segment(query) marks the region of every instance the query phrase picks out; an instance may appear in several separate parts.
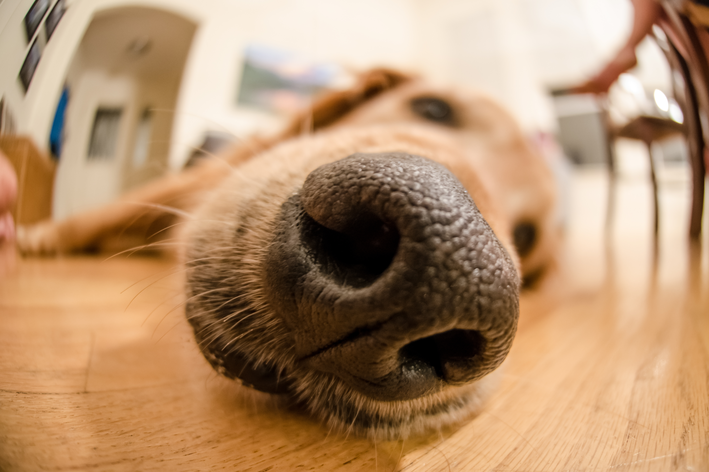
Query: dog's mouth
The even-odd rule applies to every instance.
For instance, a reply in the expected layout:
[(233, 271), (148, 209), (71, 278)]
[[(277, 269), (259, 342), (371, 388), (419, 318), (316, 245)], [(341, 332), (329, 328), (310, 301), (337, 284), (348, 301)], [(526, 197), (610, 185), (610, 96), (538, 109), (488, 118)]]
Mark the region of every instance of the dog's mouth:
[[(472, 372), (479, 372), (486, 343), (485, 337), (477, 330), (452, 329), (419, 338), (409, 342), (390, 342), (391, 334), (400, 332), (408, 317), (405, 313), (396, 313), (391, 318), (380, 324), (358, 328), (334, 342), (302, 357), (299, 361), (310, 368), (332, 374), (356, 390), (372, 398), (388, 401), (392, 400), (391, 392), (395, 392), (396, 400), (408, 400), (433, 394), (450, 385), (462, 385), (468, 383)], [(381, 365), (386, 363), (391, 370), (375, 377), (364, 371), (338, 368), (337, 359), (353, 352), (361, 353), (359, 360), (366, 363), (369, 352), (376, 352), (383, 345), (387, 345), (391, 358), (377, 358), (377, 363)]]

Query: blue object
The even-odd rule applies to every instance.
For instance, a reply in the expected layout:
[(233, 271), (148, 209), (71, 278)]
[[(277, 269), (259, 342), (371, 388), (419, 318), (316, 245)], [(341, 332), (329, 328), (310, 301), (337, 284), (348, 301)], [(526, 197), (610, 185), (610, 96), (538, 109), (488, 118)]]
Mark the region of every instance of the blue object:
[(69, 98), (69, 91), (68, 87), (64, 87), (56, 109), (50, 133), (49, 139), (50, 151), (57, 161), (60, 158), (63, 144), (63, 134), (65, 122), (65, 116)]

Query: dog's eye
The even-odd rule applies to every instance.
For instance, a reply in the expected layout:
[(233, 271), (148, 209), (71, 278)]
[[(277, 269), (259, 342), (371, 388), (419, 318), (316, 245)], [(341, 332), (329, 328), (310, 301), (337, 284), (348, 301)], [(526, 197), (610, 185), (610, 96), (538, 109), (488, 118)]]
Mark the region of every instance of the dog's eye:
[(442, 124), (451, 125), (456, 125), (456, 118), (454, 114), (453, 109), (449, 103), (442, 99), (435, 97), (420, 97), (412, 100), (411, 103), (411, 107), (414, 113), (430, 121)]
[(533, 249), (537, 238), (537, 231), (536, 226), (532, 223), (524, 222), (516, 225), (513, 234), (514, 244), (519, 255), (523, 257), (527, 256)]

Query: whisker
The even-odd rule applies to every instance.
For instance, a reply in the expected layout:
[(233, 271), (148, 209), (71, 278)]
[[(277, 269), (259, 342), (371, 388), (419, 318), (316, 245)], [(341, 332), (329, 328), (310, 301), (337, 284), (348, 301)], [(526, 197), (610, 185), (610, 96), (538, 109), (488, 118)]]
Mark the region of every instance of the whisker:
[[(162, 274), (169, 271), (170, 273), (161, 278), (164, 278), (174, 273), (187, 269), (183, 267), (178, 268), (167, 269), (151, 274), (133, 283), (121, 291), (120, 294), (124, 293), (133, 287), (155, 276), (155, 275)], [(146, 287), (147, 289), (152, 283)], [(157, 279), (160, 280), (162, 279)]]
[[(180, 115), (195, 117), (217, 126), (219, 128), (227, 134), (233, 137), (235, 141), (249, 148), (253, 156), (259, 152), (253, 145), (249, 139), (244, 139), (222, 124), (209, 118), (193, 113), (183, 111), (179, 111)], [(157, 112), (165, 112), (174, 114), (178, 113), (174, 109), (162, 108), (152, 108), (149, 110)], [(190, 147), (194, 146), (188, 145)]]
[(231, 339), (224, 347), (225, 348), (226, 348), (235, 341), (236, 341), (246, 336), (251, 333), (256, 329), (254, 328), (253, 328)]
[[(245, 295), (241, 294), (237, 296), (227, 300), (220, 305), (221, 306), (216, 307), (202, 313), (213, 313), (217, 312), (226, 305), (231, 302), (243, 297)], [(248, 309), (246, 308), (236, 311), (224, 318), (219, 318), (218, 321), (222, 323), (229, 321), (229, 319), (238, 315), (242, 313)], [(224, 289), (231, 289), (231, 287), (227, 287)]]
[[(148, 169), (154, 169), (163, 174), (168, 173), (171, 168), (166, 161), (170, 154), (166, 152), (162, 152), (160, 153), (151, 153), (152, 160), (144, 164), (139, 167), (141, 171)], [(189, 144), (182, 144), (180, 145), (191, 150), (199, 152), (223, 163), (231, 170), (235, 168), (228, 160), (223, 157), (224, 152), (222, 151), (215, 153), (208, 151), (201, 147)], [(170, 140), (161, 140), (155, 139), (148, 142), (151, 144), (170, 144)], [(230, 146), (238, 144), (235, 140), (224, 145), (224, 151)], [(160, 175), (155, 176), (160, 178)]]
[(161, 233), (180, 225), (188, 223), (188, 221), (183, 220), (175, 223), (159, 230), (147, 237), (146, 239), (149, 240), (154, 237)]
[(331, 422), (329, 422), (329, 426), (328, 431), (325, 437), (325, 441), (326, 440), (329, 438), (335, 427), (335, 424)]
[[(241, 318), (238, 322), (231, 326), (231, 328), (235, 328), (237, 326), (243, 321), (247, 319), (261, 313), (255, 312), (252, 313), (248, 315), (243, 318)], [(228, 347), (229, 342), (228, 344), (224, 347)]]
[(182, 320), (180, 320), (165, 332), (155, 343), (156, 344), (157, 344), (170, 332), (182, 323)]
[[(186, 300), (174, 305), (171, 309), (167, 311), (156, 325), (151, 336), (152, 337), (154, 336), (162, 322), (165, 320), (168, 315), (178, 308), (185, 305), (189, 300)], [(152, 316), (152, 311), (151, 313), (148, 317)], [(144, 320), (143, 325), (145, 322)], [(146, 320), (147, 322), (147, 317)]]
[(194, 219), (193, 215), (185, 211), (172, 207), (155, 203), (142, 202), (136, 201), (126, 201), (125, 203), (156, 209), (188, 219)]
[[(143, 327), (147, 321), (157, 310), (168, 302), (168, 298), (156, 306), (151, 311), (146, 317), (143, 321), (140, 326)], [(169, 298), (170, 299), (174, 299), (183, 296), (181, 292)]]
[(401, 463), (401, 461), (403, 457), (403, 453), (404, 451), (406, 438), (403, 437), (400, 432), (400, 438), (402, 442), (402, 443), (398, 460), (397, 459), (397, 463)]
[(362, 404), (363, 403), (359, 402), (357, 410), (349, 427), (348, 428), (347, 433), (345, 437), (345, 441), (347, 440), (354, 427), (355, 422), (362, 408)]
[[(243, 139), (236, 135), (233, 131), (222, 124), (214, 120), (204, 116), (194, 113), (184, 111), (180, 111), (179, 114), (181, 115), (193, 117), (198, 118), (216, 126), (226, 133), (232, 136), (236, 139), (241, 141)], [(155, 112), (178, 114), (175, 109), (165, 108), (161, 108), (153, 107), (148, 110)]]
[[(198, 344), (205, 349), (208, 349), (211, 344), (215, 339), (221, 335), (220, 331), (217, 330), (213, 332), (208, 336), (204, 337)], [(207, 329), (211, 328), (213, 325), (212, 323)]]
[[(135, 224), (135, 222), (144, 217), (152, 210), (156, 209), (183, 218), (183, 220), (192, 220), (194, 217), (188, 213), (173, 207), (153, 203), (132, 201), (127, 201), (124, 203), (144, 207), (144, 211), (137, 213), (130, 221), (126, 223), (118, 234), (119, 240), (125, 232)], [(166, 229), (173, 227), (175, 225), (172, 225), (144, 239), (148, 240), (156, 234)], [(175, 224), (182, 223), (181, 221)]]
[[(146, 286), (137, 293), (130, 301), (126, 307), (124, 311), (125, 312), (137, 298), (139, 296), (146, 290), (151, 287), (156, 283), (170, 276), (187, 269), (183, 267), (179, 267), (172, 270), (165, 275), (160, 277)], [(154, 276), (156, 274), (153, 274), (133, 284), (129, 287), (120, 292), (122, 294), (131, 287)]]
[[(225, 305), (230, 302), (242, 297), (244, 295), (240, 295), (226, 301), (219, 306), (211, 309), (210, 310), (200, 311), (201, 315), (214, 313), (221, 309)], [(209, 292), (219, 292), (223, 291), (232, 290), (232, 287), (222, 287), (214, 289)], [(247, 310), (246, 307), (245, 309), (237, 311), (231, 314), (227, 318), (235, 316)], [(215, 319), (211, 324), (215, 325), (219, 322), (224, 322), (228, 319)], [(203, 295), (208, 292), (202, 292), (202, 293), (194, 295), (196, 297)], [(190, 315), (188, 318), (192, 318)]]
[(101, 263), (104, 263), (114, 258), (127, 253), (130, 256), (136, 252), (144, 249), (163, 246), (179, 246), (184, 244), (183, 242), (179, 242), (175, 237), (171, 240), (167, 240), (154, 242), (148, 244), (136, 246), (136, 247), (124, 250), (110, 256), (103, 260)]
[(122, 238), (126, 231), (128, 231), (139, 219), (144, 217), (150, 213), (152, 209), (144, 208), (143, 207), (142, 211), (138, 211), (131, 220), (125, 223), (122, 228), (118, 235), (119, 238)]
[[(225, 151), (220, 151), (222, 152), (216, 153), (210, 152), (200, 147), (191, 145), (185, 145), (194, 151), (200, 152), (208, 156), (213, 160), (218, 161), (226, 166), (229, 171), (234, 171), (238, 166), (231, 163), (224, 157)], [(253, 156), (258, 152), (253, 149), (248, 150)], [(225, 145), (225, 150), (229, 147), (229, 145)]]
[[(155, 334), (155, 332), (166, 316), (181, 306), (185, 305), (196, 298), (204, 295), (210, 293), (222, 290), (224, 288), (213, 289), (208, 291), (199, 293), (192, 296), (173, 306), (163, 317), (157, 325), (153, 334)], [(154, 309), (150, 313), (146, 319), (141, 326), (147, 321), (157, 309), (165, 303), (159, 305)]]

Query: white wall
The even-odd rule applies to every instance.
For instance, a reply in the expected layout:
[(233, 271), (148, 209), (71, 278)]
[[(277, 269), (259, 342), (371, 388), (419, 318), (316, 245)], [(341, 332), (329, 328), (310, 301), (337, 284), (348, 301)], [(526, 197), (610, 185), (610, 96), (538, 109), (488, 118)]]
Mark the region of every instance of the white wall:
[[(45, 146), (54, 110), (68, 66), (90, 20), (97, 12), (129, 4), (164, 9), (183, 16), (198, 24), (175, 109), (176, 118), (171, 139), (169, 167), (179, 169), (192, 147), (199, 144), (206, 130), (227, 130), (239, 138), (257, 129), (273, 128), (281, 122), (271, 116), (235, 107), (245, 45), (258, 43), (302, 53), (316, 60), (333, 61), (356, 70), (380, 64), (423, 72), (439, 80), (461, 82), (483, 88), (506, 104), (529, 130), (555, 128), (555, 121), (545, 88), (577, 81), (594, 72), (625, 38), (631, 21), (631, 2), (622, 0), (210, 0), (72, 0), (66, 15), (45, 51), (29, 93), (24, 97), (16, 77), (25, 53), (22, 19), (33, 0), (3, 0), (0, 9), (0, 55), (4, 66), (0, 70), (0, 93), (7, 95), (21, 131), (31, 134), (40, 146)], [(649, 81), (658, 76), (658, 53), (643, 54), (652, 59), (643, 76)]]
[(57, 169), (53, 207), (53, 215), (57, 218), (62, 218), (82, 210), (106, 203), (119, 196), (122, 171), (123, 161), (117, 157), (127, 154), (128, 139), (118, 139), (115, 157), (92, 160), (86, 160), (87, 148), (94, 118), (94, 113), (85, 113), (85, 110), (96, 110), (99, 106), (122, 108), (123, 112), (118, 137), (124, 137), (129, 134), (131, 122), (127, 117), (135, 114), (136, 83), (133, 77), (126, 75), (111, 76), (100, 70), (82, 70), (77, 81), (71, 84), (71, 105), (67, 110), (66, 120), (70, 127), (67, 131), (67, 138), (61, 162)]
[[(57, 218), (62, 218), (78, 212), (110, 202), (126, 190), (164, 173), (166, 167), (174, 113), (158, 111), (174, 109), (179, 82), (151, 81), (129, 73), (113, 74), (106, 70), (85, 68), (79, 58), (73, 66), (67, 79), (71, 94), (70, 105), (67, 110), (64, 150), (57, 171), (53, 204), (53, 215)], [(100, 107), (115, 107), (123, 110), (115, 155), (109, 159), (86, 160), (87, 150), (94, 119), (94, 112)], [(157, 109), (154, 114), (147, 162), (142, 168), (134, 168), (132, 164), (136, 127), (145, 108)]]
[(235, 106), (245, 45), (258, 43), (306, 54), (314, 60), (337, 62), (356, 71), (379, 64), (413, 70), (417, 67), (417, 47), (414, 10), (409, 0), (298, 0), (279, 0), (219, 2), (215, 0), (200, 1), (206, 11), (219, 5), (218, 13), (203, 19), (193, 44), (193, 49), (187, 64), (178, 106), (178, 113), (170, 161), (173, 168), (180, 168), (187, 154), (187, 146), (199, 144), (205, 130), (222, 128), (241, 138), (259, 129), (276, 127), (279, 121), (250, 110), (237, 110)]
[[(138, 186), (164, 173), (169, 168), (168, 163), (177, 96), (179, 92), (179, 80), (168, 81), (164, 80), (150, 80), (143, 78), (138, 83), (135, 112), (130, 118), (132, 124), (128, 140), (131, 146), (127, 151), (124, 161), (122, 191)], [(140, 168), (134, 165), (134, 148), (138, 123), (145, 109), (149, 109), (152, 115), (146, 162)]]
[(29, 111), (22, 86), (18, 79), (19, 72), (30, 46), (26, 38), (23, 20), (26, 13), (32, 4), (34, 0), (3, 0), (0, 4), (0, 64), (0, 96), (4, 97), (8, 106), (21, 129), (25, 130)]
[(7, 64), (0, 73), (0, 92), (14, 97), (11, 106), (16, 112), (19, 130), (32, 136), (40, 146), (45, 146), (56, 104), (60, 95), (64, 78), (73, 56), (90, 21), (97, 12), (126, 5), (159, 8), (182, 15), (196, 23), (198, 28), (185, 72), (177, 106), (170, 160), (173, 169), (179, 168), (189, 153), (190, 146), (199, 144), (205, 130), (222, 127), (238, 136), (250, 133), (259, 126), (274, 126), (274, 119), (246, 110), (236, 110), (235, 105), (243, 51), (246, 45), (254, 42), (310, 54), (314, 60), (334, 61), (356, 69), (385, 64), (406, 69), (415, 68), (416, 46), (413, 8), (408, 0), (358, 0), (262, 0), (75, 0), (69, 2), (69, 9), (46, 49), (35, 75), (33, 85), (25, 97), (15, 83), (25, 52), (20, 46), (22, 18), (33, 0), (4, 0), (1, 8), (14, 1), (18, 3), (0, 36), (0, 55)]
[[(440, 80), (461, 81), (487, 89), (515, 111), (527, 128), (548, 128), (553, 120), (544, 89), (547, 85), (577, 81), (598, 68), (624, 39), (631, 21), (630, 1), (605, 0), (295, 0), (135, 0), (129, 3), (162, 8), (185, 16), (199, 25), (178, 103), (178, 117), (171, 158), (172, 167), (178, 167), (186, 153), (185, 146), (198, 143), (204, 130), (222, 125), (236, 134), (247, 134), (257, 127), (274, 123), (260, 115), (234, 109), (244, 45), (256, 42), (308, 54), (314, 59), (335, 61), (355, 69), (384, 64), (423, 71)], [(58, 32), (62, 36), (51, 40), (36, 76), (44, 85), (31, 91), (20, 106), (16, 106), (20, 127), (30, 130), (43, 144), (52, 115), (44, 103), (55, 103), (59, 95), (61, 71), (65, 70), (89, 20), (95, 12), (126, 4), (129, 0), (73, 0), (63, 26)], [(14, 13), (2, 33), (0, 55), (13, 71), (19, 68), (25, 53), (7, 40), (10, 35), (21, 37), (21, 18), (33, 0), (4, 0), (0, 8)], [(15, 72), (0, 76), (0, 90), (7, 90), (7, 82), (16, 82)], [(663, 61), (655, 51), (643, 55), (652, 62)], [(648, 81), (657, 76), (654, 64), (644, 75)], [(14, 2), (19, 8), (9, 8)]]
[[(527, 130), (555, 130), (556, 122), (547, 88), (576, 84), (591, 75), (610, 57), (625, 39), (632, 22), (632, 4), (625, 0), (417, 0), (422, 35), (421, 64), (426, 71), (442, 80), (464, 83), (484, 89), (512, 110)], [(654, 60), (658, 54), (651, 53)]]

